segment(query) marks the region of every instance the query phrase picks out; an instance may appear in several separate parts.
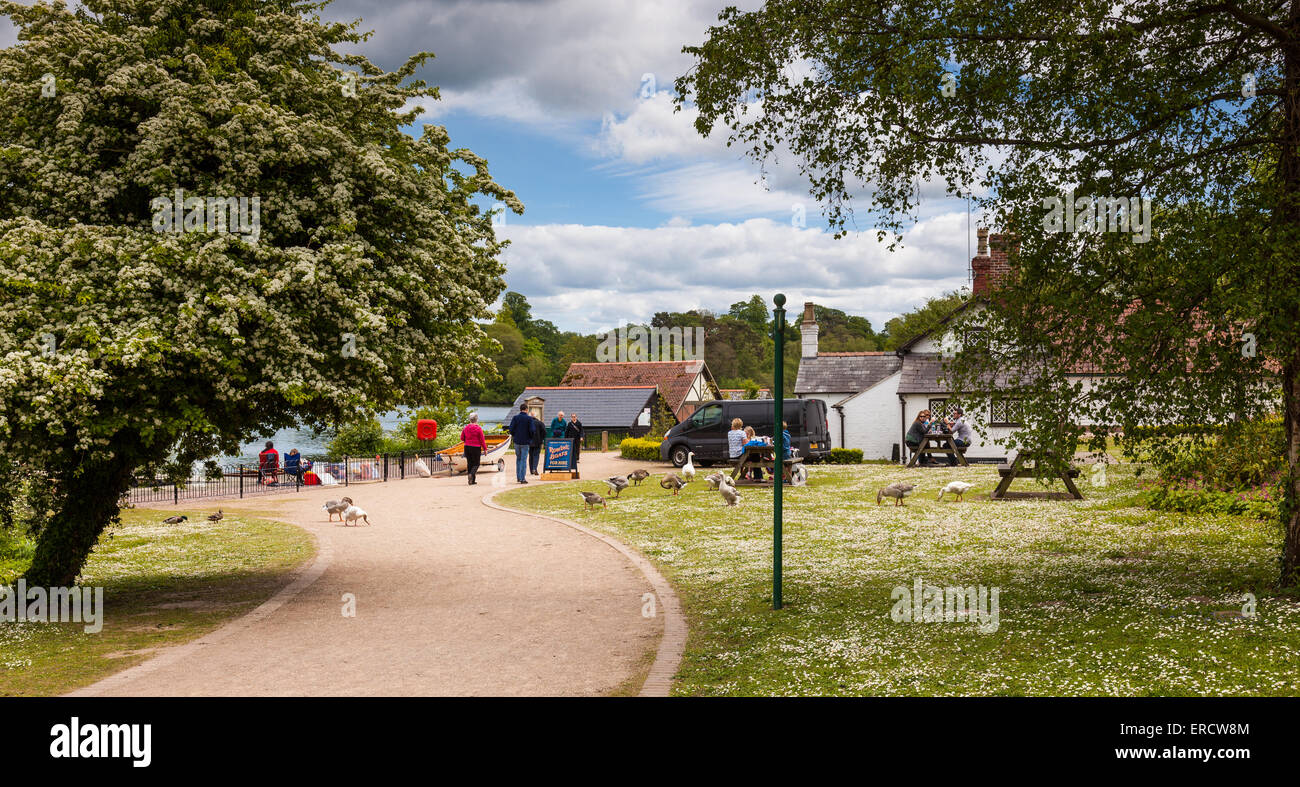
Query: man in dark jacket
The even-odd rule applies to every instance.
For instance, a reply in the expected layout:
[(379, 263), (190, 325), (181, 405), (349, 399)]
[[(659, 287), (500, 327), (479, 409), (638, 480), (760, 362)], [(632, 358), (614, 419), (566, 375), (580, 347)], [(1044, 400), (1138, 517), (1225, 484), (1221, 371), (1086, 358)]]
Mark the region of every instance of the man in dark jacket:
[(527, 484), (526, 474), (528, 466), (529, 450), (532, 443), (534, 418), (526, 412), (527, 404), (521, 404), (519, 413), (514, 416), (509, 424), (509, 430), (515, 449), (517, 483)]
[(575, 468), (579, 460), (582, 442), (584, 435), (584, 429), (576, 414), (572, 412), (570, 420), (566, 426), (565, 437), (573, 439), (573, 465)]
[(529, 448), (529, 470), (531, 475), (538, 476), (538, 467), (541, 451), (544, 444), (547, 429), (543, 421), (533, 416), (533, 422), (532, 441)]

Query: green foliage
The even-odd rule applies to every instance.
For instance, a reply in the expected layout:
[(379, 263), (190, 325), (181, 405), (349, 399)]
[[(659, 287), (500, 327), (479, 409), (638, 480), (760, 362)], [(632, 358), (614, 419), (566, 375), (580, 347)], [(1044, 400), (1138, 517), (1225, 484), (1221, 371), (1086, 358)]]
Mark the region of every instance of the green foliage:
[(1171, 487), (1159, 487), (1143, 492), (1140, 496), (1143, 504), (1152, 509), (1193, 513), (1213, 513), (1241, 515), (1267, 521), (1276, 521), (1279, 514), (1280, 486), (1271, 493), (1267, 490), (1255, 493), (1218, 491), (1206, 489), (1182, 489)]
[[(364, 38), (354, 27), (321, 20), (310, 5), (266, 0), (198, 4), (177, 0), (88, 0), (85, 9), (47, 3), (30, 6), (0, 0), (0, 12), (18, 28), (17, 43), (0, 53), (0, 271), (5, 308), (0, 311), (0, 452), (49, 473), (58, 492), (57, 515), (43, 532), (29, 579), (42, 585), (70, 584), (103, 529), (118, 517), (118, 499), (137, 473), (233, 451), (250, 436), (301, 423), (317, 426), (430, 398), (449, 384), (475, 385), (492, 371), (479, 324), (503, 285), (500, 241), (479, 201), (484, 195), (522, 213), (518, 199), (493, 181), (484, 160), (465, 148), (451, 149), (445, 128), (427, 124), (415, 139), (406, 132), (436, 91), (411, 75), (429, 55), (421, 52), (390, 73), (351, 52)], [(155, 201), (179, 190), (193, 198), (260, 198), (260, 232), (252, 243), (228, 233), (154, 231)], [(42, 97), (38, 84), (43, 73), (56, 75), (57, 97)], [(355, 97), (340, 87), (342, 71), (357, 75)], [(44, 334), (55, 344), (55, 353), (41, 351)]]
[(925, 304), (909, 312), (892, 319), (886, 323), (887, 336), (883, 349), (892, 350), (912, 339), (938, 327), (942, 320), (950, 315), (967, 300), (967, 295), (959, 291), (953, 291), (927, 300)]
[(863, 460), (863, 450), (859, 449), (831, 448), (830, 452), (820, 461), (830, 464), (860, 464)]
[(1181, 427), (1147, 430), (1131, 437), (1126, 434), (1126, 450), (1131, 455), (1140, 451), (1156, 467), (1161, 483), (1177, 487), (1204, 488), (1226, 492), (1249, 489), (1277, 482), (1286, 469), (1284, 428), (1279, 418), (1234, 422), (1215, 427)]
[(378, 419), (372, 418), (351, 423), (340, 427), (327, 445), (328, 454), (332, 457), (345, 457), (372, 456), (383, 452), (385, 447), (385, 437), (383, 428)]
[(619, 444), (620, 455), (624, 458), (641, 461), (659, 461), (659, 451), (662, 440), (645, 438), (634, 438), (630, 437), (622, 440)]

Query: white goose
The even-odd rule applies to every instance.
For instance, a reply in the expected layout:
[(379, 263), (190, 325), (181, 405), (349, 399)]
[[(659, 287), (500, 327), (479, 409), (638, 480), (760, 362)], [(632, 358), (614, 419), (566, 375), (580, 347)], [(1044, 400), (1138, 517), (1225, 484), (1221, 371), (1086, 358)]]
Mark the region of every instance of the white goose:
[(941, 490), (937, 499), (941, 501), (946, 493), (953, 493), (957, 498), (958, 502), (962, 502), (962, 496), (974, 486), (974, 484), (960, 481), (952, 481)]
[(693, 452), (688, 452), (688, 457), (686, 463), (681, 469), (680, 474), (683, 480), (688, 483), (692, 481), (696, 474), (696, 469), (692, 462)]

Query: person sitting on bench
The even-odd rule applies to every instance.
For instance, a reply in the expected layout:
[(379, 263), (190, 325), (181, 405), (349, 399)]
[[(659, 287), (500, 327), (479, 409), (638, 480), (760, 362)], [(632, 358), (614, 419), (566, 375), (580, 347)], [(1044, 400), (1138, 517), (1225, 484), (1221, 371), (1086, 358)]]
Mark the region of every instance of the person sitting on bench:
[[(964, 417), (963, 409), (953, 409), (950, 427), (957, 450), (964, 452), (970, 445), (973, 439), (973, 430)], [(949, 463), (952, 467), (959, 463), (956, 455), (949, 455)]]
[[(928, 432), (928, 421), (930, 413), (928, 410), (922, 410), (917, 415), (913, 423), (908, 430), (905, 436), (905, 445), (914, 453), (919, 452)], [(922, 457), (922, 464), (931, 464), (929, 457)]]

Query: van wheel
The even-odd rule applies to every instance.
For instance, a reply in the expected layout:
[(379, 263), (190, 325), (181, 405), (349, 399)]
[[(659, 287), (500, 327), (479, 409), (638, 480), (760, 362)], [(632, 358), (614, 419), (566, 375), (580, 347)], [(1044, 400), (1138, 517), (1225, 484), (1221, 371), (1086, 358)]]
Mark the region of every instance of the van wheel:
[(681, 468), (687, 463), (689, 451), (688, 445), (677, 445), (672, 450), (670, 454), (670, 460), (674, 467)]

